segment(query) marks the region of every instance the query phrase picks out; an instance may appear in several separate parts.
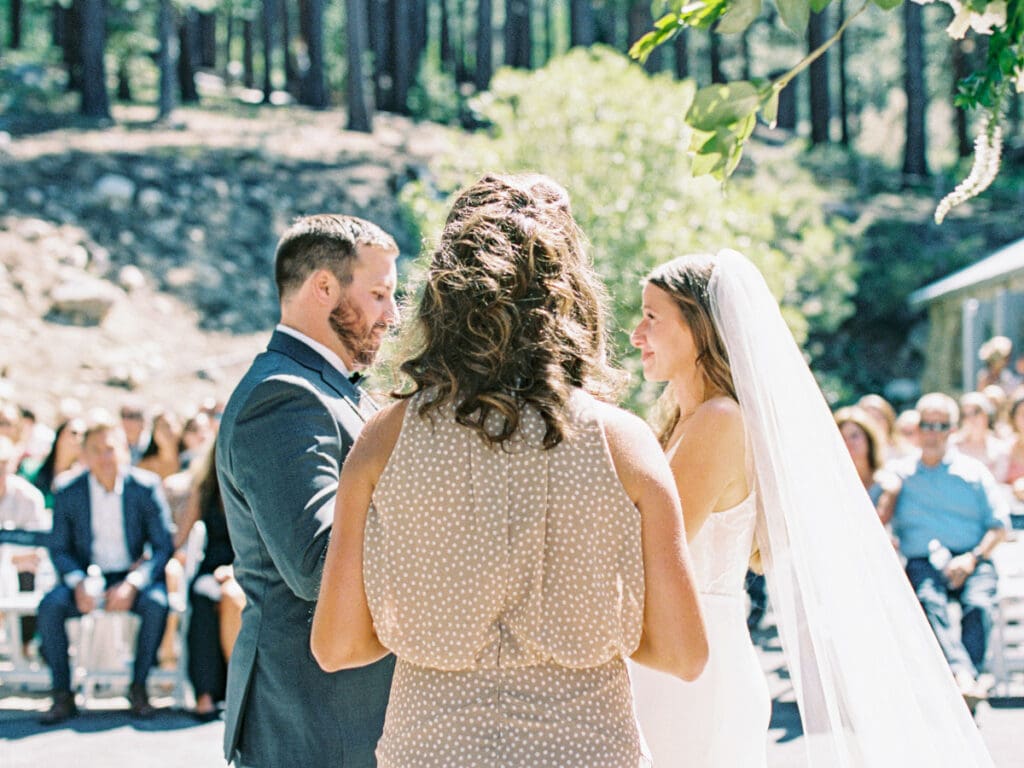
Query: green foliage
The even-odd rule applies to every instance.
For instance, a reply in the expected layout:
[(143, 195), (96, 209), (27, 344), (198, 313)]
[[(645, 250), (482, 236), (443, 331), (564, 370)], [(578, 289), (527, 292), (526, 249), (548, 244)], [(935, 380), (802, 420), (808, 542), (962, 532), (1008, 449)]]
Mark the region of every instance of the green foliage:
[(440, 68), (437, 55), (429, 51), (422, 59), (415, 81), (409, 93), (409, 107), (413, 117), (447, 124), (455, 123), (460, 115), (461, 101), (456, 84), (451, 76)]
[(721, 187), (708, 177), (694, 178), (688, 157), (678, 149), (689, 144), (692, 132), (683, 119), (697, 92), (692, 82), (675, 82), (663, 75), (652, 77), (611, 49), (574, 50), (533, 74), (501, 69), (494, 78), (491, 91), (479, 97), (473, 107), (494, 126), (487, 134), (452, 134), (453, 153), (434, 159), (431, 181), (407, 185), (401, 195), (406, 212), (429, 240), (439, 232), (452, 195), (487, 171), (542, 171), (565, 185), (572, 195), (574, 214), (591, 241), (596, 268), (612, 291), (617, 348), (628, 367), (636, 368), (635, 356), (628, 354), (627, 334), (639, 317), (640, 280), (655, 265), (682, 254), (733, 247), (744, 252), (762, 268), (775, 294), (784, 301), (784, 315), (801, 343), (811, 331), (824, 332), (835, 328), (849, 312), (854, 285), (850, 246), (822, 210), (829, 198), (794, 161), (791, 150), (774, 150), (772, 159), (737, 172), (724, 196)]

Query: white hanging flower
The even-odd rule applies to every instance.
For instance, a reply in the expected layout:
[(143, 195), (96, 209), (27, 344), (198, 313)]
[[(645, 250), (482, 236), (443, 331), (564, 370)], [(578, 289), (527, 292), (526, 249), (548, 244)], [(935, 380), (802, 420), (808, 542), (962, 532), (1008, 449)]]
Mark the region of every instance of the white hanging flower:
[(946, 30), (951, 38), (959, 40), (964, 38), (968, 29), (972, 29), (979, 34), (992, 34), (993, 28), (1005, 26), (1006, 22), (1007, 7), (1005, 0), (996, 0), (988, 4), (983, 12), (979, 13), (962, 4), (957, 0), (946, 0), (956, 14)]
[(935, 223), (940, 225), (952, 208), (978, 195), (990, 186), (998, 173), (1001, 161), (1002, 143), (1002, 129), (997, 123), (992, 129), (991, 124), (996, 118), (991, 115), (989, 123), (975, 139), (974, 161), (969, 175), (950, 193), (943, 198), (938, 205), (934, 214)]

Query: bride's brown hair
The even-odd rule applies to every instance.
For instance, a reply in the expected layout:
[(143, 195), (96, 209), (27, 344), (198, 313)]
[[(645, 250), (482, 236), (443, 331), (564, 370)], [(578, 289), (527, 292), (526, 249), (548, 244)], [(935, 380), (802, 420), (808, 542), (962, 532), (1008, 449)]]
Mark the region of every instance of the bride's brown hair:
[(502, 444), (520, 427), (523, 406), (535, 407), (546, 424), (544, 447), (556, 446), (570, 430), (564, 408), (574, 387), (608, 400), (616, 392), (624, 375), (607, 361), (605, 293), (587, 255), (584, 236), (572, 216), (567, 191), (544, 175), (488, 175), (461, 193), (453, 205), (430, 266), (416, 318), (421, 344), (418, 353), (400, 366), (416, 387), (400, 397), (427, 391), (417, 410), (422, 417), (445, 403), (453, 403), (456, 421), (477, 431), (487, 442)]
[[(679, 257), (656, 268), (645, 278), (644, 283), (653, 285), (666, 292), (675, 302), (692, 333), (697, 353), (696, 361), (704, 375), (707, 393), (726, 394), (733, 399), (737, 398), (726, 348), (714, 324), (709, 287), (715, 264), (714, 257), (707, 254), (693, 254)], [(678, 424), (681, 413), (670, 387), (666, 392), (662, 410), (666, 412), (657, 425), (659, 439), (664, 448)]]

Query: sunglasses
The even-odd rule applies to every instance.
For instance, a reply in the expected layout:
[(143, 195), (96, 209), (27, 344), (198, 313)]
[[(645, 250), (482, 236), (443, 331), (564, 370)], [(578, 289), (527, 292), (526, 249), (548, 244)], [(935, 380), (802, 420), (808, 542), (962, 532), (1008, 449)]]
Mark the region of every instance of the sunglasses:
[(140, 412), (121, 412), (121, 418), (127, 420), (142, 420), (144, 415)]
[(940, 432), (945, 432), (950, 430), (951, 426), (950, 422), (939, 422), (921, 421), (918, 428), (923, 431)]

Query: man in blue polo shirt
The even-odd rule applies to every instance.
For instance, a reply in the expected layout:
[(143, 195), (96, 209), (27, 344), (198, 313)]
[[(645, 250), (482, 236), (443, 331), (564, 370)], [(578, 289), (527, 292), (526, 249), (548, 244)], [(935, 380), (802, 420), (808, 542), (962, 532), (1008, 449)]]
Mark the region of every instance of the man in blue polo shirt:
[[(947, 447), (950, 431), (956, 427), (959, 411), (955, 401), (943, 393), (929, 393), (917, 402), (921, 455), (897, 461), (889, 467), (903, 481), (891, 523), (907, 562), (907, 574), (971, 710), (985, 692), (976, 682), (985, 658), (996, 591), (996, 573), (989, 555), (1003, 539), (1009, 526), (1008, 513), (991, 472), (979, 461)], [(952, 628), (948, 609), (951, 601), (959, 602), (963, 611), (959, 633)]]

